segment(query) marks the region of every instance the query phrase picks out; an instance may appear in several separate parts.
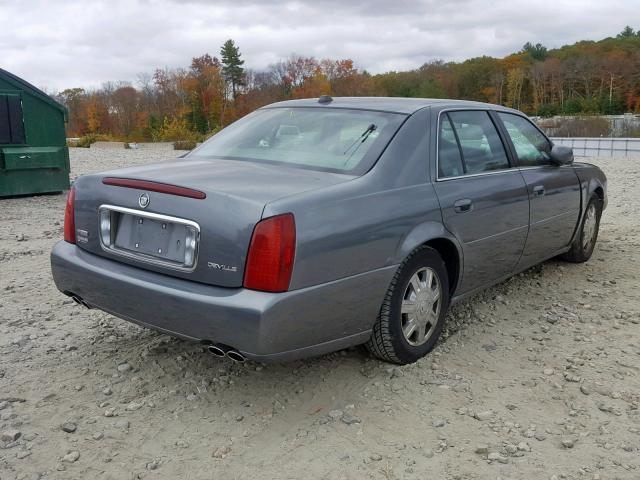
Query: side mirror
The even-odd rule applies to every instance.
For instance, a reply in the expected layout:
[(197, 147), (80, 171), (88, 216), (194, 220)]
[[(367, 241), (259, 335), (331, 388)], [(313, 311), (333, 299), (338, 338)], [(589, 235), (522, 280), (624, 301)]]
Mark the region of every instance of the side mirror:
[(553, 163), (559, 166), (564, 165), (568, 165), (574, 162), (574, 156), (572, 148), (560, 145), (553, 145), (550, 154), (550, 158)]

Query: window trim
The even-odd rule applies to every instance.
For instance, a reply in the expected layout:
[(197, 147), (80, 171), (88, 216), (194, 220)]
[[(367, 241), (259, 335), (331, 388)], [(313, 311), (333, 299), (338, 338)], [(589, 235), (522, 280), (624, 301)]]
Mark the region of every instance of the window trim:
[[(518, 166), (514, 164), (511, 152), (511, 148), (505, 143), (506, 139), (504, 138), (502, 130), (503, 124), (498, 125), (493, 117), (492, 112), (497, 111), (490, 108), (484, 107), (475, 107), (471, 106), (465, 107), (458, 107), (444, 108), (438, 112), (438, 118), (436, 124), (436, 158), (435, 181), (438, 182), (458, 179), (472, 177), (477, 177), (487, 175), (497, 174), (514, 171), (518, 171)], [(509, 167), (490, 171), (456, 176), (450, 177), (439, 177), (439, 152), (440, 128), (441, 118), (443, 114), (448, 114), (448, 112), (455, 112), (458, 111), (485, 111), (493, 124), (497, 134), (503, 146)], [(466, 173), (466, 165), (464, 161), (464, 157), (461, 152), (463, 167)], [(456, 135), (456, 139), (458, 138), (453, 122), (449, 119)], [(458, 140), (458, 148), (461, 149), (460, 143)]]
[[(454, 126), (450, 116), (449, 116), (448, 112), (445, 112), (446, 121), (448, 121), (455, 138), (456, 144), (460, 157), (460, 163), (462, 167), (463, 173), (461, 176), (467, 175), (467, 169), (466, 164), (464, 159), (464, 155), (457, 131), (457, 130)], [(439, 142), (441, 134), (440, 127), (440, 121), (438, 122), (437, 139), (438, 144), (437, 147), (437, 155), (438, 159), (437, 166), (437, 175), (439, 175), (439, 156), (440, 152), (439, 147)], [(451, 178), (449, 177), (443, 177), (446, 178)]]
[(526, 121), (531, 125), (546, 139), (550, 146), (550, 148), (553, 148), (554, 144), (548, 136), (529, 118), (524, 114), (520, 112), (507, 111), (503, 110), (494, 110), (496, 121), (499, 122), (501, 128), (508, 143), (516, 167), (520, 169), (538, 169), (555, 165), (551, 163), (540, 165), (523, 165), (520, 161), (514, 144), (502, 119), (499, 114), (502, 113), (520, 117)]
[[(510, 167), (510, 168), (494, 170), (484, 172), (455, 176), (440, 178), (435, 181), (442, 182), (467, 178), (477, 177), (491, 175), (508, 173), (519, 172), (519, 169), (515, 167)], [(537, 166), (533, 168), (538, 168)]]

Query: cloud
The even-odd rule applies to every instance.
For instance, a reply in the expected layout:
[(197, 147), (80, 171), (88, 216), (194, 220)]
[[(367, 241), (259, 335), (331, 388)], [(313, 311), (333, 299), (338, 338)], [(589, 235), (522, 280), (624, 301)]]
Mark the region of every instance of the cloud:
[(275, 0), (222, 0), (214, 2), (202, 0), (117, 0), (105, 1), (61, 0), (55, 1), (4, 0), (0, 5), (0, 18), (4, 26), (0, 31), (0, 66), (48, 90), (57, 90), (73, 86), (96, 87), (107, 81), (135, 81), (139, 73), (149, 73), (158, 67), (187, 67), (191, 58), (207, 52), (217, 56), (221, 43), (232, 37), (239, 46), (248, 68), (261, 69), (293, 53), (309, 56), (353, 59), (358, 66), (373, 72), (414, 68), (431, 59), (460, 60), (481, 55), (503, 56), (518, 49), (527, 41), (540, 42), (551, 48), (583, 39), (598, 39), (618, 33), (628, 18), (637, 17), (637, 0), (612, 0), (607, 2), (511, 0), (507, 2), (479, 0), (373, 0), (352, 3), (344, 0), (281, 1)]

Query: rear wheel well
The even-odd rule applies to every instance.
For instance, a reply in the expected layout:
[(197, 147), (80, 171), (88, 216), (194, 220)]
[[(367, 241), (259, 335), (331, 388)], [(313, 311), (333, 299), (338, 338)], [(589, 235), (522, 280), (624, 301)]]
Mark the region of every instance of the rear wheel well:
[(598, 197), (601, 200), (605, 199), (604, 198), (604, 192), (602, 188), (603, 187), (598, 186), (594, 191), (594, 192)]
[(459, 280), (460, 262), (458, 251), (454, 243), (447, 239), (443, 238), (439, 238), (430, 240), (423, 244), (424, 246), (428, 246), (436, 250), (442, 258), (446, 266), (449, 282), (449, 289), (452, 296), (455, 291)]

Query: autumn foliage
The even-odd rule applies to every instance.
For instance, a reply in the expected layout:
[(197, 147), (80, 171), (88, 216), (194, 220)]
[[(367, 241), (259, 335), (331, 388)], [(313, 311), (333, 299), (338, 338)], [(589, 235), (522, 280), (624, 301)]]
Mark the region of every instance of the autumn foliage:
[(208, 54), (192, 59), (189, 68), (163, 69), (139, 77), (135, 87), (125, 82), (103, 84), (102, 88), (90, 91), (79, 88), (66, 89), (57, 96), (70, 109), (68, 136), (102, 134), (128, 141), (198, 141), (257, 108), (280, 100), (315, 97), (325, 94), (337, 96), (392, 96), (467, 99), (501, 104), (520, 109), (532, 115), (551, 116), (557, 114), (612, 114), (640, 111), (640, 35), (628, 27), (616, 37), (597, 41), (583, 41), (554, 50), (528, 43), (518, 52), (500, 59), (484, 56), (460, 62), (431, 61), (414, 70), (373, 75), (357, 68), (351, 59), (337, 60), (295, 56), (272, 65), (264, 71), (245, 69), (238, 49), (232, 41), (225, 42), (221, 54), (224, 63)]

